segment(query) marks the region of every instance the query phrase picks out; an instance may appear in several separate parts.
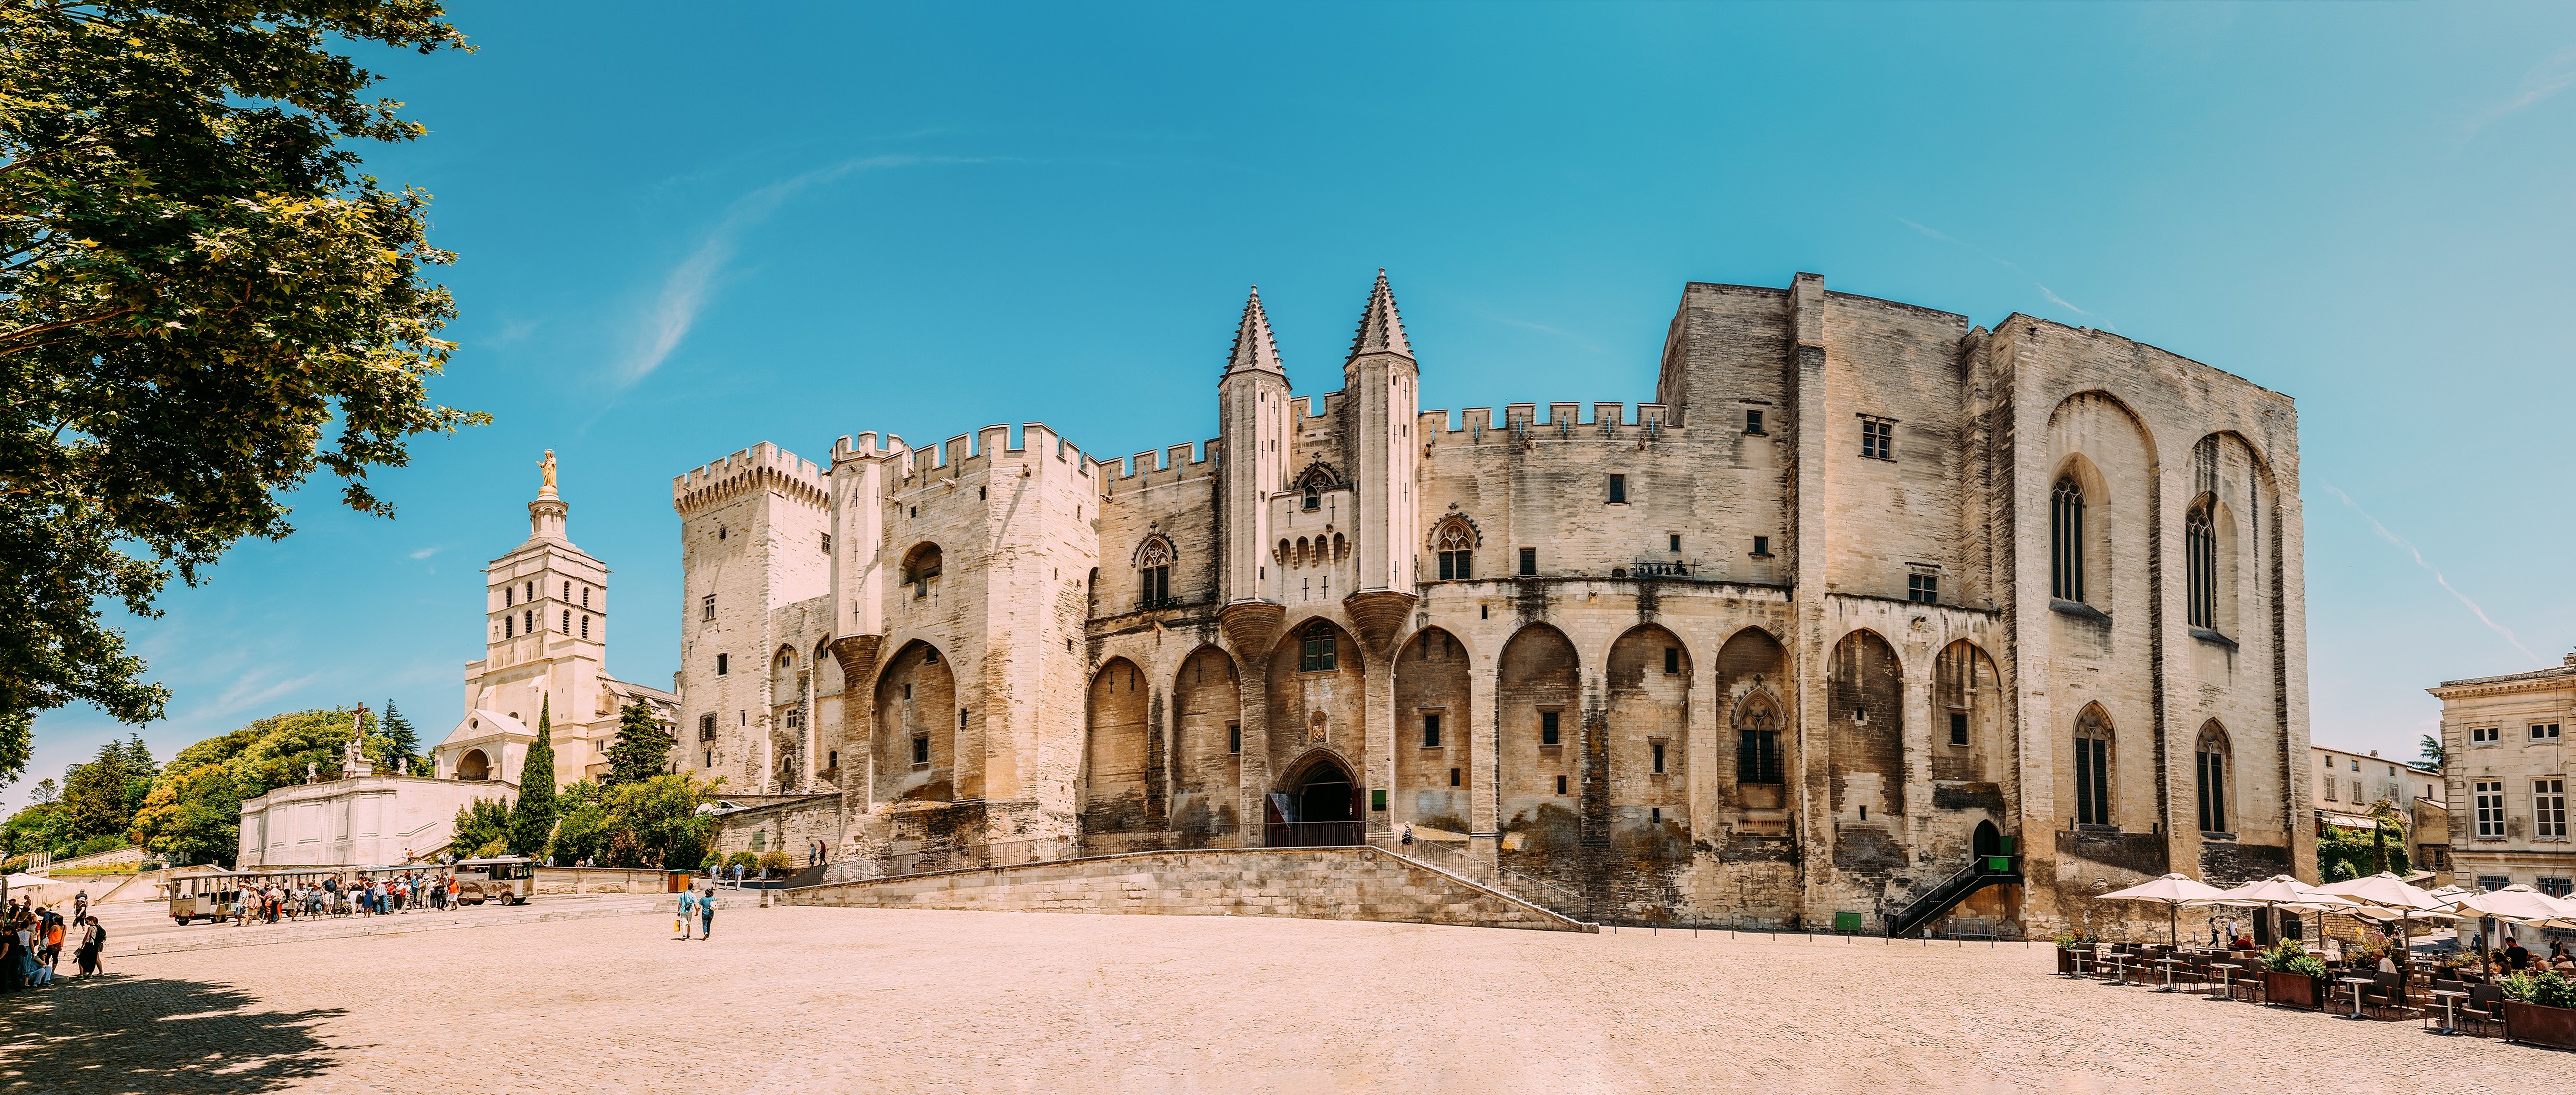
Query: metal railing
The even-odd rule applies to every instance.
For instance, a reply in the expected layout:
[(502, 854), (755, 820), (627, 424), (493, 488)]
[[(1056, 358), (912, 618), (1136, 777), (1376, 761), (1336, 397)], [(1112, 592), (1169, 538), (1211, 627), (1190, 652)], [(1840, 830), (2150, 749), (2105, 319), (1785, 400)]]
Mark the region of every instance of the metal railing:
[(1488, 885), (1562, 915), (1582, 917), (1588, 914), (1590, 903), (1576, 892), (1546, 881), (1501, 867), (1497, 864), (1479, 859), (1456, 842), (1418, 840), (1413, 845), (1389, 844), (1389, 848), (1401, 854), (1425, 860), (1461, 876)]
[(1629, 575), (1633, 577), (1691, 577), (1692, 565), (1686, 561), (1638, 559), (1629, 566)]
[(1298, 847), (1353, 846), (1365, 844), (1365, 821), (1331, 821), (1327, 822), (1271, 822), (1266, 825), (1265, 845), (1271, 847)]

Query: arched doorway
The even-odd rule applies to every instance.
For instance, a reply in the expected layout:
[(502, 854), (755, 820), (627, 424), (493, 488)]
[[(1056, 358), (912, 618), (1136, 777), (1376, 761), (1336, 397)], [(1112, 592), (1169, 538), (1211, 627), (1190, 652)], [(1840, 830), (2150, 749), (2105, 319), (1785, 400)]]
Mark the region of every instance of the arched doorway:
[(1998, 828), (1990, 819), (1979, 823), (1972, 832), (1972, 854), (1979, 857), (1997, 855), (2003, 853), (2002, 838)]
[(489, 761), (485, 753), (478, 748), (466, 752), (459, 760), (456, 771), (456, 779), (465, 782), (476, 782), (485, 781), (491, 778)]
[(1364, 844), (1365, 823), (1360, 812), (1358, 786), (1348, 767), (1330, 753), (1316, 753), (1269, 798), (1266, 845), (1277, 847), (1336, 846)]

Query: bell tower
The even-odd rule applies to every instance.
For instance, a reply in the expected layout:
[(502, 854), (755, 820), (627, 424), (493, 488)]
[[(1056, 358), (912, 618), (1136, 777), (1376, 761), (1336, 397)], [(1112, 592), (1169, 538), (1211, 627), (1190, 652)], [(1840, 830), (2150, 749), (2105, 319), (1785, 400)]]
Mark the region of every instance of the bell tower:
[[(567, 539), (568, 506), (558, 492), (556, 455), (549, 449), (539, 464), (543, 480), (536, 498), (528, 503), (530, 537), (485, 567), (487, 632), (485, 658), (466, 664), (464, 705), (472, 723), (480, 712), (483, 723), (499, 726), (504, 736), (535, 733), (539, 712), (551, 704), (558, 784), (578, 781), (609, 739), (591, 740), (593, 719), (604, 698), (608, 568)], [(524, 750), (506, 750), (497, 778), (519, 783), (528, 777), (515, 767)], [(613, 717), (598, 728), (603, 735), (614, 735)]]

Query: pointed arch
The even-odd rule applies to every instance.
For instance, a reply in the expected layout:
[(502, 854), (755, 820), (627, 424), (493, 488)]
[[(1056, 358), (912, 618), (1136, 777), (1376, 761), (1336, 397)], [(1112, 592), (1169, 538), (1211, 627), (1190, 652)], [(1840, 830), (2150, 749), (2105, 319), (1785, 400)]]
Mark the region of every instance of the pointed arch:
[(1171, 541), (1161, 534), (1153, 534), (1146, 537), (1136, 550), (1132, 559), (1138, 576), (1139, 610), (1152, 610), (1170, 607), (1177, 603), (1171, 592), (1171, 576), (1176, 554)]
[(1242, 743), (1237, 672), (1234, 660), (1219, 646), (1204, 643), (1184, 659), (1173, 681), (1172, 694), (1175, 711), (1172, 822), (1177, 841), (1187, 848), (1234, 842)]
[[(1348, 739), (1356, 750), (1358, 733), (1364, 725), (1366, 672), (1351, 635), (1328, 617), (1317, 615), (1294, 621), (1284, 628), (1270, 653), (1265, 671), (1267, 759), (1275, 773), (1313, 741), (1339, 742)], [(1354, 768), (1362, 780), (1367, 774)]]
[(1548, 806), (1571, 812), (1579, 801), (1578, 778), (1581, 748), (1580, 660), (1575, 646), (1560, 630), (1542, 621), (1524, 625), (1505, 644), (1497, 660), (1496, 713), (1499, 779), (1497, 788), (1507, 829), (1512, 821), (1531, 822)]
[(942, 549), (934, 542), (924, 541), (909, 548), (902, 558), (899, 571), (901, 583), (911, 588), (911, 596), (916, 599), (927, 599), (943, 569), (944, 563)]
[(1478, 720), (1473, 710), (1469, 658), (1465, 647), (1451, 632), (1438, 627), (1425, 627), (1406, 639), (1393, 663), (1395, 698), (1395, 823), (1469, 832), (1474, 788), (1482, 786), (1469, 760)]
[(1609, 767), (1610, 804), (1616, 824), (1624, 828), (1675, 823), (1688, 832), (1690, 795), (1688, 777), (1690, 694), (1694, 668), (1689, 648), (1679, 636), (1658, 624), (1635, 625), (1613, 642), (1604, 660), (1604, 726)]
[(956, 730), (959, 719), (955, 683), (946, 659), (932, 643), (917, 639), (904, 643), (877, 678), (872, 751), (876, 758), (875, 800), (953, 802)]
[(1094, 674), (1087, 698), (1081, 827), (1086, 836), (1140, 831), (1148, 827), (1148, 734), (1151, 690), (1143, 671), (1126, 657), (1108, 658)]
[(1714, 658), (1715, 694), (1728, 715), (1735, 749), (1716, 753), (1720, 763), (1732, 762), (1732, 769), (1719, 776), (1722, 801), (1740, 808), (1772, 810), (1785, 806), (1785, 773), (1798, 770), (1794, 736), (1786, 732), (1785, 706), (1778, 691), (1786, 675), (1786, 651), (1775, 635), (1759, 626), (1744, 627), (1728, 637)]
[(1998, 782), (1998, 776), (2010, 767), (2007, 713), (1999, 671), (1992, 657), (1972, 640), (1962, 639), (1950, 643), (1936, 655), (1933, 672), (1931, 773), (1935, 780), (1970, 782)]
[(1331, 466), (1322, 460), (1315, 460), (1298, 474), (1294, 482), (1294, 489), (1300, 494), (1300, 508), (1304, 511), (1319, 510), (1322, 493), (1342, 486), (1342, 479)]
[(2116, 733), (2109, 713), (2097, 703), (2087, 703), (2078, 713), (2072, 731), (2069, 793), (2065, 805), (2078, 825), (2116, 826), (2117, 761)]
[(1435, 525), (1429, 542), (1436, 560), (1438, 580), (1464, 580), (1473, 577), (1473, 557), (1481, 539), (1479, 532), (1470, 520), (1459, 514), (1452, 514)]
[(2199, 827), (2203, 833), (2233, 832), (2230, 797), (2234, 788), (2232, 750), (2226, 730), (2218, 720), (2212, 719), (2204, 723), (2195, 742), (2196, 797)]
[(1835, 645), (1829, 665), (1827, 687), (1828, 740), (1833, 768), (1833, 807), (1838, 816), (1863, 825), (1905, 813), (1903, 762), (1905, 702), (1903, 665), (1892, 645), (1870, 628), (1859, 628), (1844, 634)]

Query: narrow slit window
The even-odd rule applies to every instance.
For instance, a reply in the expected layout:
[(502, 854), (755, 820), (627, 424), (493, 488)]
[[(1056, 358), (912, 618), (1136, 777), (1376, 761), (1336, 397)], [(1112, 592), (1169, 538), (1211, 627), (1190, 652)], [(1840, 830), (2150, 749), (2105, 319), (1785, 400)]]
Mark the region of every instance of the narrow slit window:
[(1613, 504), (1623, 504), (1627, 502), (1627, 476), (1621, 473), (1613, 473), (1608, 476), (1608, 493), (1607, 502)]
[(1561, 744), (1559, 719), (1559, 713), (1554, 711), (1543, 711), (1541, 715), (1541, 746), (1555, 746)]

